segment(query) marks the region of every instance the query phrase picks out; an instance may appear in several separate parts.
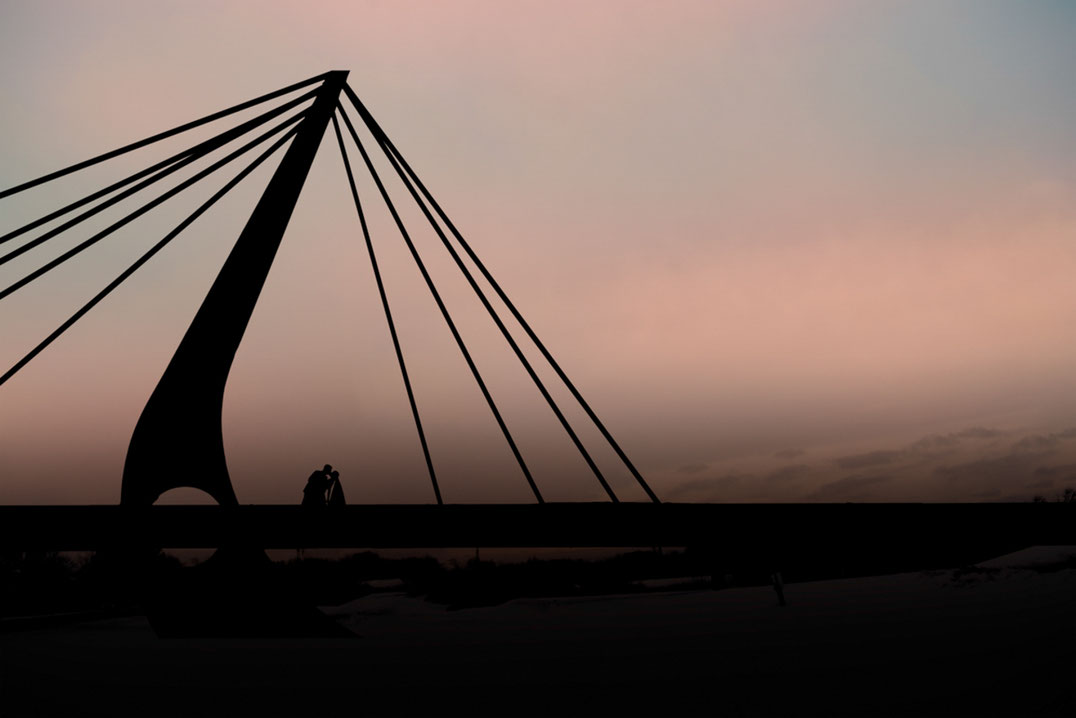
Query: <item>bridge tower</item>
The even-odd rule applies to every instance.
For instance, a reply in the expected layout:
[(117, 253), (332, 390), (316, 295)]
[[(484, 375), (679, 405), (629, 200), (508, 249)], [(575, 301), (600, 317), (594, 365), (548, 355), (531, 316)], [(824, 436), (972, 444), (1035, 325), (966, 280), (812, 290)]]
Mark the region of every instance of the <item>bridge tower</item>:
[(140, 416), (128, 448), (122, 480), (121, 505), (147, 505), (172, 488), (192, 487), (206, 492), (222, 505), (238, 505), (225, 460), (222, 427), (223, 398), (229, 371), (313, 161), (335, 109), (348, 74), (347, 70), (328, 73), (289, 147)]

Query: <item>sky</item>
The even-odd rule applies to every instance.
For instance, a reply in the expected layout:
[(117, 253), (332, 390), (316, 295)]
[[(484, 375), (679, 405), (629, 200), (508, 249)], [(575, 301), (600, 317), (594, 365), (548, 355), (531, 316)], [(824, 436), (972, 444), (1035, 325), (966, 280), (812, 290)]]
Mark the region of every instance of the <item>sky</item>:
[[(1059, 1), (950, 0), (773, 2), (27, 2), (0, 3), (0, 187), (15, 184), (327, 70), (345, 68), (355, 89), (662, 499), (670, 501), (1023, 501), (1076, 485), (1076, 122), (1076, 5)], [(332, 133), (322, 145), (230, 375), (222, 417), (230, 475), (241, 503), (296, 503), (309, 470), (328, 461), (338, 467), (350, 502), (430, 502), (433, 498)], [(126, 447), (140, 412), (276, 164), (271, 160), (0, 389), (0, 504), (116, 504)], [(531, 495), (367, 177), (359, 178), (445, 499), (449, 502), (530, 501)], [(390, 187), (548, 501), (603, 500), (605, 496), (397, 184)], [(0, 303), (0, 372), (8, 368), (223, 182), (194, 188)], [(0, 232), (11, 229), (231, 125), (225, 121), (0, 202)], [(553, 389), (623, 500), (646, 498), (561, 389)], [(3, 287), (120, 215), (106, 215), (1, 267)], [(205, 500), (181, 488), (162, 501)]]

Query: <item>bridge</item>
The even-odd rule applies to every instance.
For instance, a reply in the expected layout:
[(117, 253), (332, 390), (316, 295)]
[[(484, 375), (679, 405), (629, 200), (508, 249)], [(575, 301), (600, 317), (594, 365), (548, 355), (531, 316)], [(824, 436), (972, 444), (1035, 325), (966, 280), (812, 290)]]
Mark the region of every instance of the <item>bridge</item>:
[(125, 547), (134, 535), (149, 545), (178, 548), (214, 548), (244, 541), (268, 549), (322, 548), (549, 547), (690, 547), (702, 549), (716, 559), (790, 568), (819, 563), (820, 557), (854, 571), (868, 571), (883, 567), (915, 569), (964, 565), (1031, 545), (1070, 545), (1076, 542), (1076, 511), (1070, 503), (899, 504), (695, 504), (595, 503), (396, 505), (364, 505), (315, 510), (294, 506), (40, 506), (0, 507), (0, 546), (25, 550), (106, 550)]
[[(62, 223), (0, 255), (1, 266), (188, 166), (230, 149), (226, 155), (0, 291), (4, 299), (244, 155), (265, 147), (249, 164), (0, 377), (2, 386), (277, 151), (285, 153), (140, 416), (128, 448), (118, 506), (0, 506), (0, 546), (25, 550), (104, 550), (132, 543), (170, 547), (219, 547), (240, 542), (265, 548), (328, 547), (571, 546), (697, 546), (775, 558), (823, 552), (911, 556), (985, 558), (990, 552), (1046, 543), (1076, 543), (1072, 506), (1055, 504), (663, 504), (562, 367), (346, 80), (347, 72), (333, 70), (0, 192), (0, 200), (182, 133), (281, 100), (267, 111), (1, 236), (0, 246), (58, 219)], [(294, 506), (244, 506), (232, 487), (224, 452), (221, 423), (223, 396), (231, 365), (317, 151), (331, 124), (364, 240), (415, 429), (416, 448), (422, 452), (435, 504), (354, 506), (309, 510)], [(446, 505), (422, 421), (421, 402), (412, 385), (350, 158), (357, 151), (457, 346), (534, 499), (535, 505)], [(547, 502), (408, 230), (372, 159), (374, 150), (382, 154), (434, 232), (610, 502), (602, 504), (559, 504)], [(539, 374), (552, 375), (633, 478), (651, 502), (621, 503), (580, 434)], [(218, 506), (154, 506), (162, 493), (179, 486), (200, 489), (216, 499)], [(531, 362), (521, 346), (526, 343), (542, 358), (543, 367)], [(360, 138), (359, 127), (373, 140), (370, 148)]]

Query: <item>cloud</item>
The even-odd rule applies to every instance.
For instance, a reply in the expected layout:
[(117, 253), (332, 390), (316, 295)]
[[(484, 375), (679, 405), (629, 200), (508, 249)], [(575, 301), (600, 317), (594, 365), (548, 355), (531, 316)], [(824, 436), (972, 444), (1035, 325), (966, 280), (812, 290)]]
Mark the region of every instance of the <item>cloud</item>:
[(664, 492), (664, 496), (666, 500), (689, 494), (704, 494), (704, 500), (711, 501), (722, 499), (720, 493), (737, 487), (745, 480), (753, 478), (750, 474), (727, 474), (719, 477), (701, 478), (689, 480), (681, 483)]
[(824, 485), (805, 496), (809, 500), (829, 501), (862, 496), (867, 488), (891, 481), (893, 477), (886, 475), (877, 475), (875, 476), (849, 476)]
[(993, 429), (989, 429), (981, 427), (972, 427), (956, 433), (951, 436), (962, 438), (985, 439), (995, 438), (1003, 435), (1003, 432)]
[(765, 481), (771, 483), (780, 483), (790, 481), (801, 477), (810, 472), (810, 466), (803, 464), (791, 465), (780, 468), (765, 476)]
[(928, 435), (914, 442), (907, 447), (905, 451), (918, 454), (934, 454), (947, 452), (955, 448), (960, 445), (960, 438), (959, 434), (948, 434), (944, 435)]
[(1076, 428), (1070, 428), (1060, 432), (1027, 436), (1022, 438), (1013, 444), (1012, 448), (1014, 452), (1027, 452), (1048, 451), (1058, 447), (1062, 443), (1072, 439), (1076, 438)]
[(902, 451), (896, 451), (878, 450), (861, 454), (839, 457), (834, 460), (840, 468), (847, 469), (854, 469), (878, 465), (891, 464), (902, 456)]
[(813, 449), (809, 461), (780, 461), (786, 457), (808, 453), (796, 447), (734, 459), (735, 463), (724, 463), (719, 459), (675, 465), (665, 476), (668, 488), (662, 491), (663, 498), (680, 501), (757, 502), (780, 501), (1029, 501), (1033, 495), (1076, 484), (1076, 428), (1023, 433), (974, 424), (958, 431), (922, 435), (907, 443), (845, 453)]
[(1001, 436), (1005, 433), (999, 430), (980, 427), (971, 427), (960, 431), (944, 434), (936, 434), (928, 435), (912, 443), (905, 450), (905, 452), (936, 457), (939, 455), (951, 452), (963, 444), (965, 440), (990, 440)]
[(920, 472), (924, 462), (936, 461), (942, 457), (955, 454), (969, 443), (978, 443), (1004, 435), (1003, 431), (982, 427), (970, 427), (957, 432), (927, 435), (899, 449), (882, 449), (838, 457), (834, 461), (839, 468), (847, 470), (855, 470), (879, 466), (889, 466), (894, 472), (901, 463), (906, 469), (914, 465), (920, 467)]
[(936, 466), (934, 473), (951, 485), (966, 488), (974, 498), (994, 498), (1004, 494), (1004, 500), (1026, 500), (1028, 496), (1019, 492), (1025, 489), (1042, 489), (1056, 485), (1059, 479), (1064, 483), (1076, 481), (1076, 463), (1043, 464), (1045, 458), (1061, 454), (1068, 457), (1073, 446), (1068, 442), (1076, 438), (1076, 429), (1067, 429), (1059, 432), (1023, 436), (1012, 444), (1004, 454), (984, 457), (956, 464)]
[(1011, 453), (999, 457), (985, 458), (953, 465), (944, 465), (936, 468), (935, 473), (951, 482), (968, 482), (981, 483), (985, 481), (998, 482), (1012, 481), (1022, 484), (1033, 474), (1033, 465), (1039, 456), (1022, 453)]
[(1051, 488), (1056, 485), (1065, 486), (1076, 486), (1076, 463), (1047, 466), (1040, 466), (1035, 469), (1033, 475), (1036, 480), (1026, 485), (1029, 488)]
[(1037, 476), (1050, 477), (1054, 477), (1062, 475), (1066, 475), (1066, 480), (1076, 479), (1076, 464), (1072, 463), (1068, 464), (1049, 466), (1038, 466), (1033, 473)]

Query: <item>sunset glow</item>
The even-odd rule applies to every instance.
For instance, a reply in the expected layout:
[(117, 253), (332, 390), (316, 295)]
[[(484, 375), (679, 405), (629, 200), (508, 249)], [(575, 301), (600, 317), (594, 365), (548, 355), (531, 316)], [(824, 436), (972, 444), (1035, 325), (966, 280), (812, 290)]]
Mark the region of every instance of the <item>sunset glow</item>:
[[(657, 2), (249, 3), (7, 2), (1, 12), (0, 187), (10, 186), (326, 70), (340, 69), (583, 392), (657, 493), (667, 501), (1021, 501), (1076, 485), (1076, 88), (1076, 8), (1061, 2)], [(241, 503), (298, 503), (307, 472), (328, 461), (338, 467), (352, 503), (433, 501), (332, 131), (321, 148), (231, 373), (223, 417), (230, 472)], [(0, 504), (116, 503), (126, 447), (139, 414), (275, 165), (269, 163), (0, 390)], [(529, 492), (369, 181), (361, 186), (447, 503), (531, 500)], [(594, 480), (397, 183), (391, 188), (429, 261), (549, 501), (604, 500)], [(218, 180), (0, 303), (0, 372), (10, 366), (224, 181)], [(0, 203), (2, 233), (210, 135), (196, 133)], [(581, 433), (625, 500), (645, 498), (594, 431)], [(92, 230), (81, 227), (77, 237), (0, 267), (5, 287)]]

